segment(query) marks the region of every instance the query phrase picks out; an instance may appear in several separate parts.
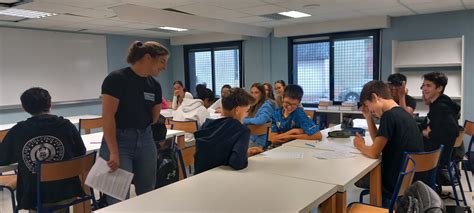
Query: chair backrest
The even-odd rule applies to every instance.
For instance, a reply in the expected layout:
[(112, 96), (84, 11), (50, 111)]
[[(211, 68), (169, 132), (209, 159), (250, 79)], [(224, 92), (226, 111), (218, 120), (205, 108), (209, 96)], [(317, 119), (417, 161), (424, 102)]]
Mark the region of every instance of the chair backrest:
[(465, 132), (464, 128), (458, 132), (460, 133), (459, 134), (454, 144), (454, 148), (460, 147), (463, 144), (462, 141), (463, 143), (464, 133)]
[(0, 130), (0, 142), (1, 144), (3, 140), (7, 134), (9, 130), (10, 129), (6, 129), (4, 130)]
[(193, 133), (197, 131), (198, 127), (197, 121), (180, 121), (170, 120), (171, 129), (176, 130), (181, 130), (189, 133)]
[(416, 168), (416, 162), (411, 158), (407, 155), (405, 155), (399, 175), (397, 180), (389, 207), (389, 212), (393, 212), (398, 197), (403, 196), (406, 190), (412, 183)]
[(414, 152), (404, 153), (407, 155), (412, 159), (413, 159), (416, 164), (416, 168), (415, 173), (422, 172), (431, 171), (431, 176), (430, 185), (434, 190), (435, 184), (435, 180), (437, 172), (438, 165), (442, 151), (444, 147), (442, 144), (438, 149), (428, 152)]
[(315, 111), (313, 110), (304, 110), (304, 111), (308, 117), (312, 120), (314, 119), (314, 117)]
[(267, 124), (259, 125), (253, 125), (251, 124), (246, 126), (250, 129), (250, 135), (259, 135), (268, 134), (268, 129), (271, 125), (271, 123), (265, 123)]
[[(94, 152), (68, 160), (52, 162), (38, 162), (36, 169), (37, 177), (37, 199), (38, 209), (42, 209), (41, 186), (40, 188), (42, 182), (55, 181), (62, 180), (74, 177), (79, 177), (83, 188), (87, 194), (89, 188), (84, 184), (85, 180), (95, 161), (97, 153), (94, 150)], [(79, 203), (89, 199), (93, 199), (95, 205), (95, 199), (92, 192), (86, 196), (75, 200), (70, 203), (65, 205), (61, 208)]]
[(79, 130), (85, 129), (84, 130), (86, 135), (91, 133), (91, 129), (102, 128), (103, 128), (103, 118), (101, 117), (97, 118), (87, 119), (79, 119)]
[(468, 135), (472, 137), (474, 134), (474, 122), (467, 120), (465, 120), (464, 127), (464, 134)]

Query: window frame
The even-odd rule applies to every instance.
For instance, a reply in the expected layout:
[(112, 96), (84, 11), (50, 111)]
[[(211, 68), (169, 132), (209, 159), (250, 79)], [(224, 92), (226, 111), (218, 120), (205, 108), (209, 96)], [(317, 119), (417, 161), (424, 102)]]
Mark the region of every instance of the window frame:
[[(369, 30), (346, 32), (335, 33), (319, 34), (299, 36), (289, 37), (288, 40), (288, 83), (293, 85), (295, 74), (294, 54), (293, 52), (295, 44), (303, 44), (323, 42), (330, 42), (329, 55), (329, 80), (330, 100), (334, 100), (334, 88), (335, 84), (334, 75), (334, 42), (339, 40), (350, 39), (355, 39), (361, 37), (373, 36), (373, 80), (380, 80), (380, 70), (381, 64), (380, 58), (381, 54), (380, 47), (381, 42), (380, 29), (374, 30)], [(304, 106), (316, 107), (319, 105), (316, 103), (303, 103)], [(333, 101), (334, 104), (337, 105), (341, 104), (341, 101)], [(296, 41), (298, 40), (304, 40), (302, 41)]]
[(236, 46), (239, 51), (239, 56), (238, 60), (239, 68), (239, 87), (244, 87), (244, 78), (243, 55), (243, 41), (231, 41), (229, 42), (224, 42), (212, 43), (189, 45), (184, 45), (183, 47), (184, 61), (184, 65), (185, 85), (188, 90), (193, 91), (191, 87), (190, 77), (190, 67), (189, 54), (192, 52), (207, 51), (211, 51), (211, 71), (212, 85), (207, 85), (207, 87), (213, 91), (216, 95), (216, 97), (220, 96), (220, 91), (215, 90), (221, 88), (216, 88), (215, 73), (215, 61), (214, 63), (215, 55), (215, 51), (230, 49), (235, 49)]

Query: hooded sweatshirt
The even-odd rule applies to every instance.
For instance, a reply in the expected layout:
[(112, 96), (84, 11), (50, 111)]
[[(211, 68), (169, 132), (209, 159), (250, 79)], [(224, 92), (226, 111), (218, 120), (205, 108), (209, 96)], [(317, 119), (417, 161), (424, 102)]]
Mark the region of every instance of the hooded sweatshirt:
[(203, 103), (203, 101), (199, 99), (191, 99), (185, 98), (180, 106), (172, 113), (173, 116), (173, 120), (180, 121), (196, 121), (198, 122), (198, 126), (202, 126), (206, 119), (210, 117), (210, 115)]
[(214, 120), (207, 120), (199, 131), (195, 132), (194, 135), (196, 139), (195, 168), (195, 174), (203, 172), (222, 165), (228, 165), (237, 170), (242, 169), (247, 167), (248, 163), (247, 155), (248, 143), (250, 135), (250, 130), (242, 124), (239, 121), (229, 117), (226, 117)]
[[(86, 154), (86, 150), (81, 137), (75, 126), (69, 120), (53, 115), (45, 114), (43, 115), (35, 116), (19, 123), (10, 129), (0, 146), (0, 165), (6, 165), (14, 163), (18, 163), (17, 193), (18, 208), (23, 209), (32, 209), (36, 207), (36, 180), (35, 165), (37, 161), (62, 161)], [(50, 203), (57, 202), (84, 194), (78, 177), (74, 177), (66, 180), (46, 182), (41, 185), (42, 199), (43, 203)]]
[(444, 146), (440, 161), (440, 165), (447, 165), (448, 161), (454, 145), (456, 139), (459, 134), (458, 123), (458, 119), (460, 110), (460, 106), (456, 103), (451, 100), (451, 98), (443, 94), (437, 98), (434, 102), (429, 105), (429, 111), (427, 117), (427, 126), (429, 126), (431, 130), (425, 144), (425, 150), (430, 151), (438, 148), (442, 143)]

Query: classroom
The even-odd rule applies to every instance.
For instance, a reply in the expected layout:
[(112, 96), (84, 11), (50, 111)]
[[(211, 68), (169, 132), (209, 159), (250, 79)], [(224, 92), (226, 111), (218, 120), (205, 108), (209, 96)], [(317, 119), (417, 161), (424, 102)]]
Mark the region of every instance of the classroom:
[(474, 25), (474, 0), (0, 0), (0, 213), (19, 212), (294, 212), (352, 213), (363, 212), (467, 212), (474, 207), (473, 179), (474, 107)]

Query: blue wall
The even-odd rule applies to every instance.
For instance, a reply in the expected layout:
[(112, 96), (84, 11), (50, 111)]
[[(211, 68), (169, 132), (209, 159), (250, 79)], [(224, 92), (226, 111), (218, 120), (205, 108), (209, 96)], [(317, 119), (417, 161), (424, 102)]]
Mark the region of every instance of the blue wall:
[(464, 65), (464, 90), (463, 99), (464, 119), (474, 120), (474, 106), (474, 97), (472, 91), (474, 91), (474, 84), (470, 83), (474, 80), (474, 10), (461, 11), (441, 13), (422, 15), (399, 17), (391, 19), (391, 28), (382, 30), (382, 43), (381, 78), (386, 79), (391, 73), (392, 61), (392, 53), (391, 44), (392, 40), (408, 40), (435, 39), (459, 37), (464, 36), (465, 40)]
[[(147, 38), (112, 35), (106, 35), (108, 72), (127, 66), (126, 59), (128, 47), (132, 42), (137, 40), (144, 41), (153, 40), (161, 43), (169, 48), (169, 40)], [(101, 106), (100, 102), (95, 102), (93, 103), (89, 103), (73, 104), (53, 106), (52, 109), (52, 113), (63, 116), (70, 116), (86, 114), (90, 114), (101, 115)], [(12, 109), (10, 110), (0, 110), (0, 124), (12, 123), (24, 120), (30, 116), (21, 109)], [(171, 93), (170, 82), (174, 77), (170, 70), (171, 67), (168, 64), (168, 69), (163, 72), (158, 78), (163, 90), (164, 97), (170, 97), (166, 95)]]

